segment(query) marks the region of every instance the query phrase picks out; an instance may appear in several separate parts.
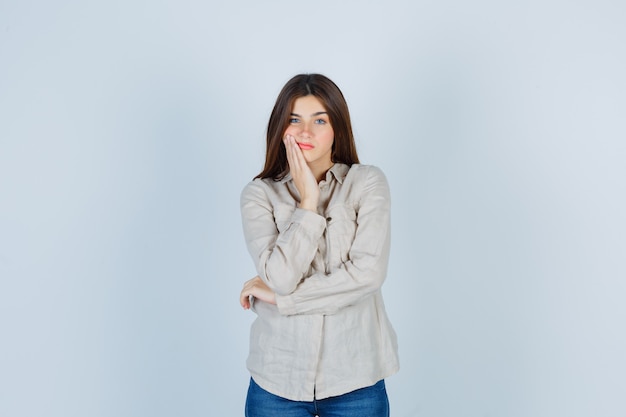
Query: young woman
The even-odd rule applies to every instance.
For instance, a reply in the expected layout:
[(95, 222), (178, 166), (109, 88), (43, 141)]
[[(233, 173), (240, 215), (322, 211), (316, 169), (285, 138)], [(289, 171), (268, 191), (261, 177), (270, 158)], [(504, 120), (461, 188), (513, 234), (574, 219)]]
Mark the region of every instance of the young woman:
[(244, 235), (258, 275), (245, 283), (240, 295), (240, 303), (246, 309), (251, 308), (258, 315), (251, 328), (250, 349), (247, 366), (251, 374), (245, 409), (246, 417), (280, 417), (331, 416), (383, 417), (389, 415), (389, 405), (383, 379), (399, 370), (396, 335), (386, 315), (381, 289), (386, 276), (390, 242), (390, 200), (388, 184), (381, 170), (373, 166), (359, 164), (347, 104), (339, 88), (327, 77), (317, 74), (301, 74), (289, 80), (278, 96), (268, 124), (266, 159), (262, 172), (244, 188), (240, 198)]

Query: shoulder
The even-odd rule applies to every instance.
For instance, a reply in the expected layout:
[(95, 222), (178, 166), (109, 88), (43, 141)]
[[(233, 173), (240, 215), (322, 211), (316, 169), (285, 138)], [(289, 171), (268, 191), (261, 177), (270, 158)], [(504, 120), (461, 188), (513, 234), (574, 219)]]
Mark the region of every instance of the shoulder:
[(358, 196), (358, 200), (362, 204), (366, 202), (377, 201), (382, 201), (384, 205), (388, 205), (390, 200), (390, 193), (388, 181), (383, 171), (378, 167), (373, 165), (353, 164), (344, 182), (350, 189), (354, 190), (354, 195)]
[(242, 193), (251, 192), (258, 190), (269, 190), (276, 189), (282, 186), (289, 178), (284, 178), (281, 180), (276, 180), (269, 178), (255, 178), (244, 186)]
[(367, 182), (372, 181), (376, 182), (378, 181), (387, 182), (386, 177), (382, 169), (377, 166), (373, 165), (357, 164), (353, 164), (350, 168), (347, 174), (346, 178), (356, 181), (363, 181)]
[(271, 183), (277, 183), (270, 179), (264, 179), (256, 178), (245, 185), (242, 190), (240, 197), (242, 204), (247, 201), (253, 200), (258, 201), (266, 200), (268, 196), (268, 191), (271, 189), (272, 185)]
[(242, 207), (245, 205), (260, 205), (269, 208), (282, 202), (289, 202), (294, 198), (288, 193), (286, 183), (290, 180), (287, 177), (281, 180), (276, 180), (269, 178), (262, 179), (258, 178), (255, 179), (246, 184), (242, 190), (240, 197), (240, 202)]

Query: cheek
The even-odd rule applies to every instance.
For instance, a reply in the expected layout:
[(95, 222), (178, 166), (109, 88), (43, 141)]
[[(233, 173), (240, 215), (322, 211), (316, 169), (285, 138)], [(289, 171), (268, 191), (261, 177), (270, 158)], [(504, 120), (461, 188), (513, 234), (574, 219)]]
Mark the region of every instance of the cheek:
[(325, 132), (325, 133), (320, 139), (320, 141), (324, 143), (327, 147), (332, 147), (334, 140), (334, 135), (332, 131), (330, 132)]
[(296, 136), (296, 135), (298, 132), (296, 128), (294, 126), (290, 125), (285, 130), (283, 134), (283, 137), (288, 134), (291, 135)]
[(333, 143), (334, 142), (332, 137), (330, 138), (326, 138), (323, 140), (318, 141), (318, 145), (320, 150), (329, 151), (332, 149)]

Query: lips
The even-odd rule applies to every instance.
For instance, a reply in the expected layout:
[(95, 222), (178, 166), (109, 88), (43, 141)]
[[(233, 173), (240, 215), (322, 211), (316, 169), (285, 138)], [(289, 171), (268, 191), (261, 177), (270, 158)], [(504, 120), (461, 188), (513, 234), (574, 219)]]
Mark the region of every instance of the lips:
[(310, 150), (314, 148), (311, 144), (305, 143), (298, 143), (298, 146), (303, 150)]

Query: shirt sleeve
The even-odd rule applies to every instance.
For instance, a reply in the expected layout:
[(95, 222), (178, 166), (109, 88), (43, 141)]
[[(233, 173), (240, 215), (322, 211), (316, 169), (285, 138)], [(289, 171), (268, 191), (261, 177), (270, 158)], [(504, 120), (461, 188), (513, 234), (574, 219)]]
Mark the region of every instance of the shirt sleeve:
[(283, 231), (279, 232), (275, 219), (274, 207), (268, 194), (270, 191), (261, 180), (250, 182), (243, 190), (241, 196), (241, 211), (243, 228), (246, 244), (255, 264), (257, 273), (277, 295), (292, 293), (309, 268), (318, 248), (318, 243), (326, 227), (325, 219), (321, 216), (308, 210), (295, 208)]
[(388, 183), (382, 171), (375, 167), (370, 167), (360, 197), (356, 221), (357, 225), (356, 233), (349, 254), (349, 259), (327, 274), (321, 273), (314, 274), (302, 280), (291, 294), (277, 294), (276, 298), (279, 312), (284, 315), (307, 314), (333, 314), (343, 308), (357, 303), (364, 298), (378, 291), (386, 278), (390, 244), (390, 196)]

